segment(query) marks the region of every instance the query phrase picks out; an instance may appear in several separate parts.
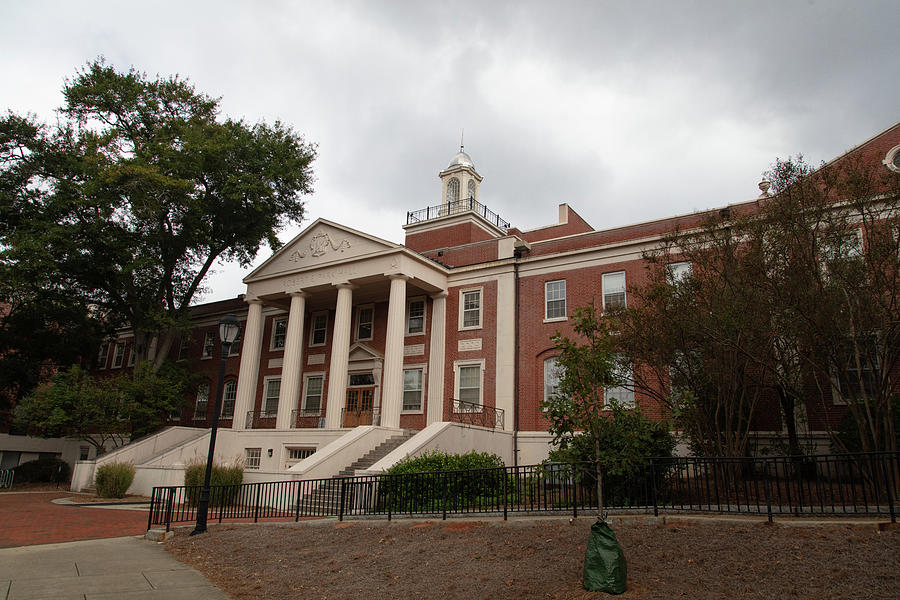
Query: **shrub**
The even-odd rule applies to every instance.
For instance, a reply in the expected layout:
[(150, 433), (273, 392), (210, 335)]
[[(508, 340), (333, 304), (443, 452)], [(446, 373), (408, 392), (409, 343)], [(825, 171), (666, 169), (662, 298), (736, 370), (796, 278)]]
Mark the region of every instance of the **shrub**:
[(70, 474), (70, 468), (67, 462), (54, 457), (52, 458), (42, 458), (35, 460), (26, 462), (14, 467), (14, 479), (16, 483), (39, 482), (64, 482), (68, 481)]
[(124, 497), (134, 478), (135, 472), (135, 468), (131, 463), (115, 462), (99, 466), (95, 478), (95, 485), (98, 495), (105, 498), (120, 498)]
[[(210, 506), (230, 505), (238, 493), (243, 480), (243, 464), (238, 460), (223, 465), (213, 464), (210, 483), (211, 487)], [(189, 505), (195, 506), (199, 501), (200, 489), (204, 482), (206, 466), (206, 462), (192, 462), (187, 465), (185, 471), (185, 485), (189, 488), (186, 492), (186, 500)]]

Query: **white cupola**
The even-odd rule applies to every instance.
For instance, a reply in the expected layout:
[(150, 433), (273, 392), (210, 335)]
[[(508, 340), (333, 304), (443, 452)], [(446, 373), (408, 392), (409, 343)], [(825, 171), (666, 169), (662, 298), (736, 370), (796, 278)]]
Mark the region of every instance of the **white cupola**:
[(441, 204), (446, 205), (451, 205), (460, 201), (474, 199), (477, 203), (479, 185), (483, 178), (476, 172), (473, 160), (464, 150), (464, 146), (462, 144), (459, 151), (451, 160), (446, 169), (442, 170), (439, 174), (441, 181), (441, 189), (442, 193)]

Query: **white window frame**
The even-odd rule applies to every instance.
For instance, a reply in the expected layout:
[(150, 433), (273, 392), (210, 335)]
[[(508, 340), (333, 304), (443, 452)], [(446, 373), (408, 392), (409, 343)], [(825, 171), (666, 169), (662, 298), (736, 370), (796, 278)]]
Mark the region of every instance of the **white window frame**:
[(611, 408), (609, 398), (615, 398), (620, 400), (620, 405), (628, 409), (636, 407), (635, 400), (633, 365), (630, 365), (626, 373), (622, 373), (617, 367), (617, 375), (624, 375), (626, 380), (631, 382), (630, 387), (628, 383), (603, 390), (603, 408), (607, 409)]
[[(193, 420), (203, 420), (207, 418), (207, 413), (209, 404), (210, 388), (210, 384), (207, 382), (203, 382), (198, 385), (195, 401)], [(202, 404), (202, 410), (200, 399), (205, 396), (205, 398)]]
[(98, 370), (106, 369), (109, 361), (109, 352), (110, 342), (102, 342), (99, 349), (98, 354)]
[[(311, 318), (309, 343), (309, 347), (314, 347), (325, 346), (327, 343), (328, 315), (328, 311), (321, 311), (312, 313)], [(315, 329), (316, 318), (324, 316), (324, 326), (320, 329)], [(316, 331), (320, 331), (320, 330), (324, 331), (323, 337), (323, 341), (316, 343), (314, 340)]]
[(459, 405), (455, 402), (453, 408), (453, 412), (480, 412), (484, 405), (484, 382), (485, 362), (484, 358), (479, 360), (463, 360), (454, 362), (454, 399), (460, 402), (460, 378), (462, 368), (469, 367), (479, 367), (479, 399), (478, 404), (480, 408), (476, 410), (468, 411), (461, 410)]
[[(565, 279), (558, 279), (545, 282), (544, 289), (544, 305), (545, 309), (544, 318), (544, 322), (559, 322), (567, 320), (567, 284)], [(550, 302), (562, 302), (562, 316), (550, 316)], [(562, 298), (551, 298), (550, 295), (551, 294), (550, 287), (554, 284), (562, 284)]]
[(693, 276), (693, 269), (691, 261), (681, 261), (667, 264), (666, 267), (666, 280), (670, 285), (674, 285), (680, 283), (686, 279)]
[[(412, 297), (407, 300), (406, 311), (406, 315), (405, 336), (416, 336), (425, 335), (427, 319), (427, 301), (424, 296), (419, 297)], [(413, 303), (417, 303), (422, 302), (422, 327), (421, 331), (414, 332), (410, 330), (411, 308)]]
[[(459, 291), (458, 330), (474, 330), (481, 329), (483, 324), (484, 300), (484, 292), (483, 287), (460, 289)], [(477, 292), (479, 296), (478, 317), (478, 324), (466, 326), (464, 324), (466, 311), (465, 306), (465, 298), (466, 294), (475, 293)]]
[[(280, 394), (281, 386), (281, 376), (268, 376), (264, 378), (263, 389), (263, 393), (260, 408), (260, 418), (269, 418), (276, 417), (278, 412), (278, 398)], [(269, 398), (269, 388), (276, 380), (278, 383), (278, 394), (274, 396), (275, 400), (275, 408), (274, 412), (268, 410)]]
[[(358, 341), (373, 341), (374, 335), (375, 309), (374, 304), (370, 304), (358, 305), (356, 311), (356, 324), (355, 339)], [(360, 334), (360, 329), (364, 322), (362, 320), (362, 314), (364, 310), (371, 310), (371, 320), (366, 322), (369, 326), (369, 337), (362, 337)]]
[(204, 341), (201, 359), (211, 359), (215, 350), (215, 332), (206, 332), (204, 336)]
[(261, 466), (262, 448), (245, 448), (245, 459), (244, 468), (248, 470), (259, 470)]
[[(623, 270), (602, 274), (602, 294), (603, 310), (607, 311), (607, 295), (622, 293), (623, 295), (622, 308), (627, 307), (627, 279), (626, 272)], [(612, 280), (613, 276), (621, 276), (623, 283), (621, 290), (607, 292), (608, 283), (606, 282)]]
[(115, 342), (114, 344), (113, 351), (112, 368), (115, 369), (121, 368), (124, 364), (125, 342)]
[[(273, 317), (270, 339), (270, 351), (275, 352), (283, 352), (286, 344), (288, 321), (287, 317)], [(276, 340), (278, 336), (277, 332), (278, 326), (283, 324), (283, 331), (281, 335), (281, 346), (276, 345)]]
[[(404, 372), (403, 381), (403, 385), (401, 403), (401, 414), (422, 414), (424, 411), (424, 400), (425, 380), (427, 373), (427, 367), (423, 364), (418, 365), (404, 365), (403, 372)], [(405, 375), (407, 371), (418, 371), (421, 373), (420, 378), (420, 387), (416, 390), (406, 388), (406, 379)], [(405, 404), (405, 396), (408, 391), (419, 391), (419, 409), (412, 409), (404, 408)]]
[(242, 341), (243, 334), (246, 322), (242, 322), (239, 324), (239, 328), (237, 336), (234, 341), (230, 346), (228, 356), (230, 357), (239, 355)]
[[(552, 395), (558, 391), (561, 369), (558, 363), (558, 356), (553, 356), (545, 359), (543, 363), (544, 399), (545, 402), (549, 401)], [(549, 385), (552, 381), (554, 385)]]
[[(227, 419), (234, 419), (234, 412), (236, 408), (237, 382), (234, 378), (226, 381), (223, 383), (222, 396), (222, 402), (220, 408), (220, 418)], [(234, 389), (234, 399), (231, 411), (231, 415), (225, 415), (226, 399), (226, 393), (230, 385), (233, 385)]]
[(178, 354), (177, 360), (179, 361), (186, 360), (188, 355), (190, 351), (190, 344), (192, 340), (190, 333), (184, 332), (180, 338)]
[(315, 415), (305, 415), (306, 416), (321, 416), (323, 408), (323, 402), (325, 390), (326, 378), (326, 373), (323, 371), (319, 372), (312, 372), (304, 374), (304, 379), (303, 392), (301, 404), (301, 416), (311, 411), (308, 407), (309, 387), (309, 380), (320, 378), (322, 382), (320, 391), (319, 392), (319, 406)]

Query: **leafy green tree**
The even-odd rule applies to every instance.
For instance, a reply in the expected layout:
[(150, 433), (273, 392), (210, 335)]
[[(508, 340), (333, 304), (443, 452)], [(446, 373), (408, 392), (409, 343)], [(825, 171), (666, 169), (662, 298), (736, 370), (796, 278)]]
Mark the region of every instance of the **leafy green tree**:
[(184, 405), (189, 382), (187, 374), (176, 366), (167, 364), (156, 373), (147, 362), (138, 365), (133, 375), (123, 374), (116, 377), (96, 378), (77, 366), (58, 373), (31, 395), (23, 399), (17, 408), (16, 418), (26, 425), (30, 434), (45, 437), (68, 436), (83, 440), (95, 447), (98, 455), (110, 448), (122, 446), (132, 438), (152, 431), (164, 423), (168, 415)]
[[(578, 433), (585, 436), (594, 444), (596, 457), (604, 457), (610, 449), (603, 446), (604, 434), (611, 416), (605, 409), (603, 389), (617, 386), (622, 383), (612, 343), (612, 326), (609, 319), (603, 318), (594, 303), (576, 308), (572, 316), (572, 325), (575, 337), (564, 336), (559, 333), (552, 339), (560, 352), (557, 358), (559, 381), (556, 391), (543, 404), (544, 413), (550, 424), (549, 431), (554, 437), (553, 444), (566, 449)], [(598, 461), (597, 482), (598, 514), (603, 514), (603, 479), (601, 465), (602, 461)]]
[(137, 361), (149, 360), (156, 371), (163, 365), (168, 349), (186, 323), (188, 307), (202, 289), (204, 279), (217, 260), (233, 260), (247, 266), (265, 241), (275, 249), (279, 244), (276, 234), (286, 223), (303, 218), (303, 195), (311, 192), (316, 149), (284, 124), (249, 123), (219, 116), (219, 101), (195, 90), (189, 82), (178, 77), (152, 78), (133, 69), (121, 73), (100, 58), (84, 66), (63, 88), (65, 102), (52, 125), (11, 114), (0, 121), (0, 263), (5, 269), (38, 274), (44, 285), (65, 295), (111, 327), (128, 326), (134, 331)]

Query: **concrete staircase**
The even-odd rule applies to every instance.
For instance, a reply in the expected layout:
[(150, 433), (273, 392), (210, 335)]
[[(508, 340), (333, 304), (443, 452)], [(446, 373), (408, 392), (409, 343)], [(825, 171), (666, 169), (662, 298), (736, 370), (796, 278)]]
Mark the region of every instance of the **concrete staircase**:
[[(358, 470), (366, 469), (380, 460), (413, 436), (416, 432), (404, 429), (403, 433), (393, 436), (343, 469), (336, 475), (330, 479), (322, 482), (300, 499), (300, 515), (335, 515), (339, 513), (340, 507), (342, 478), (354, 477)], [(357, 482), (344, 489), (345, 497), (344, 511), (349, 512), (356, 505), (360, 495), (376, 492), (374, 482)]]

